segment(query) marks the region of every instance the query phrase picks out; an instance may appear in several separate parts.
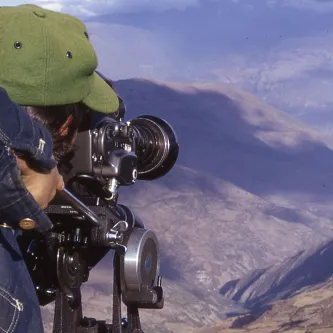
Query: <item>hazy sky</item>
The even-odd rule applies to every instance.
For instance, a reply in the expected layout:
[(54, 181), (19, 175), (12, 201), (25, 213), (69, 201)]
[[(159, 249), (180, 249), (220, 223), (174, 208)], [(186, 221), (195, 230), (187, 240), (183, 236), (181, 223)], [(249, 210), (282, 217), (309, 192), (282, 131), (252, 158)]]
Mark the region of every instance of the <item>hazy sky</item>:
[[(145, 11), (161, 11), (171, 9), (183, 10), (189, 7), (197, 7), (208, 2), (218, 2), (222, 4), (227, 2), (231, 2), (242, 5), (246, 5), (250, 9), (258, 1), (254, 0), (157, 0), (74, 0), (35, 0), (27, 1), (5, 0), (0, 2), (3, 5), (15, 5), (25, 3), (33, 3), (55, 10), (61, 10), (77, 14), (86, 15), (112, 14), (117, 13)], [(333, 2), (330, 0), (265, 0), (266, 4), (271, 7), (277, 6), (282, 7), (294, 7), (303, 10), (313, 10), (319, 12), (323, 12), (333, 9)]]
[(14, 5), (27, 2), (41, 5), (51, 9), (62, 11), (81, 17), (86, 23), (99, 58), (99, 69), (114, 79), (141, 77), (178, 81), (205, 81), (228, 82), (258, 95), (270, 103), (287, 111), (298, 114), (309, 114), (333, 110), (333, 19), (333, 1), (327, 0), (112, 0), (6, 1), (0, 0), (0, 5)]

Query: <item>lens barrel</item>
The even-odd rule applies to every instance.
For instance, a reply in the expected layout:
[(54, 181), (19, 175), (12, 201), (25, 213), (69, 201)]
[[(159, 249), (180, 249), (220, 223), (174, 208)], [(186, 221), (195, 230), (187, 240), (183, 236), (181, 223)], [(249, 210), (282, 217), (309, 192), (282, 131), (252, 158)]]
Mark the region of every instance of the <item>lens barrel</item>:
[(161, 177), (168, 173), (172, 168), (177, 160), (179, 152), (179, 146), (177, 136), (171, 125), (161, 118), (150, 115), (143, 115), (130, 120), (130, 124), (133, 129), (135, 144), (135, 152), (138, 158), (138, 179), (143, 180), (153, 180)]

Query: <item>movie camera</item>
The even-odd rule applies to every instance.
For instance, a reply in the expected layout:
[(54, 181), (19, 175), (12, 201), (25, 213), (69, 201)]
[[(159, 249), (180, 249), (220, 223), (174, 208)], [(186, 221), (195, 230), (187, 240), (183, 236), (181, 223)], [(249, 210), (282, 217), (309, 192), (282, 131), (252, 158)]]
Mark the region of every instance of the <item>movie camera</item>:
[[(53, 333), (142, 333), (138, 309), (162, 309), (164, 304), (162, 278), (159, 274), (160, 266), (160, 257), (158, 240), (154, 231), (148, 229), (140, 218), (128, 207), (118, 203), (119, 187), (132, 185), (138, 180), (153, 180), (161, 177), (170, 171), (178, 158), (179, 147), (177, 137), (172, 127), (164, 120), (151, 115), (143, 115), (124, 122), (126, 107), (119, 96), (120, 107), (117, 113), (109, 117), (92, 111), (77, 137), (76, 142), (77, 150), (66, 166), (65, 179), (66, 189), (58, 194), (46, 211), (54, 226), (47, 236), (42, 236), (33, 231), (25, 231), (18, 241), (20, 245), (36, 289), (42, 307), (55, 301)], [(81, 285), (88, 280), (90, 272), (110, 250), (114, 250), (113, 261), (113, 310), (111, 323), (83, 316), (81, 293)], [(127, 319), (121, 317), (121, 302), (127, 307)]]

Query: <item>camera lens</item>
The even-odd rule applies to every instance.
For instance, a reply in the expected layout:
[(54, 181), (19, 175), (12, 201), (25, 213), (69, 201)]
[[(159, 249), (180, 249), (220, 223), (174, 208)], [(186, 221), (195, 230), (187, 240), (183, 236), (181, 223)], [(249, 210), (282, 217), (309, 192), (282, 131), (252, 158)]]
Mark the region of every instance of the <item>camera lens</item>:
[(177, 136), (171, 125), (161, 118), (149, 115), (144, 115), (132, 119), (130, 123), (133, 129), (133, 133), (136, 146), (135, 151), (138, 158), (138, 179), (143, 180), (153, 180), (162, 177), (172, 169), (178, 157), (179, 147)]

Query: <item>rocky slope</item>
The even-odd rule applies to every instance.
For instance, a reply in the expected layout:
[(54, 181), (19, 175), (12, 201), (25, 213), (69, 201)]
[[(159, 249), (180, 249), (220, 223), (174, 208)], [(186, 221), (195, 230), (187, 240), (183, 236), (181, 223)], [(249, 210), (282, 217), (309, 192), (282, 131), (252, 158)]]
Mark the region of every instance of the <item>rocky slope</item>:
[(255, 313), (231, 318), (212, 326), (197, 330), (185, 331), (188, 333), (273, 333), (283, 332), (296, 333), (333, 333), (333, 290), (332, 292), (333, 283), (331, 279), (326, 282), (311, 288), (309, 288), (298, 294), (285, 300), (275, 302), (269, 310), (263, 314)]
[(255, 310), (264, 309), (271, 303), (277, 300), (286, 299), (298, 292), (303, 288), (318, 285), (333, 276), (333, 267), (329, 264), (333, 256), (333, 241), (331, 240), (320, 245), (298, 253), (280, 264), (276, 264), (271, 267), (253, 271), (247, 274), (239, 280), (230, 281), (221, 288), (221, 294), (243, 304), (248, 309)]

